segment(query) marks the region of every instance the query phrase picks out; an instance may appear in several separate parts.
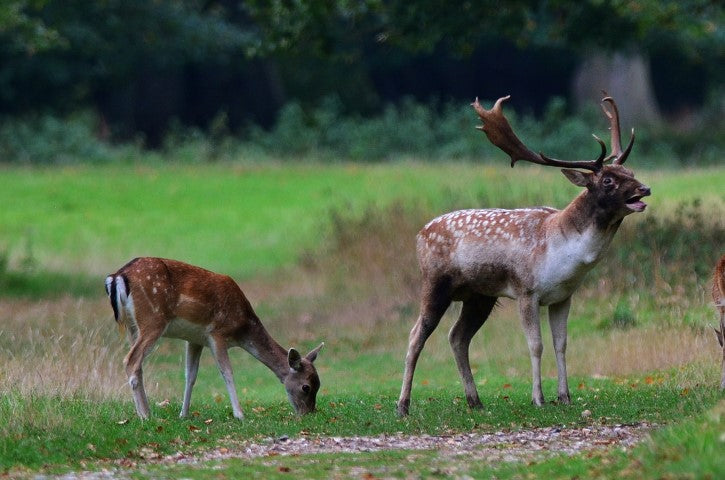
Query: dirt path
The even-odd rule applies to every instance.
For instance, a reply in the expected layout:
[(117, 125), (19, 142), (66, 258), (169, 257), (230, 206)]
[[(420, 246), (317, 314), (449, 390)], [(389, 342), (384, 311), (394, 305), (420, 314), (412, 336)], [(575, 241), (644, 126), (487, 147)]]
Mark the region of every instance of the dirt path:
[(283, 437), (256, 443), (244, 441), (229, 441), (226, 446), (216, 448), (196, 455), (180, 453), (163, 457), (150, 450), (139, 452), (143, 459), (139, 461), (122, 459), (98, 472), (79, 472), (52, 478), (97, 480), (130, 478), (131, 473), (142, 473), (146, 464), (182, 464), (196, 465), (207, 461), (240, 458), (250, 459), (270, 456), (344, 452), (349, 453), (371, 452), (388, 449), (413, 450), (437, 450), (439, 455), (451, 457), (465, 455), (469, 458), (490, 462), (501, 462), (528, 461), (558, 454), (573, 455), (584, 452), (619, 447), (628, 449), (643, 439), (655, 425), (647, 423), (640, 423), (631, 425), (593, 426), (578, 428), (550, 427), (508, 432), (502, 431), (491, 433), (467, 433), (434, 436), (430, 435), (413, 436), (400, 434), (369, 437), (311, 437), (303, 436), (296, 438)]

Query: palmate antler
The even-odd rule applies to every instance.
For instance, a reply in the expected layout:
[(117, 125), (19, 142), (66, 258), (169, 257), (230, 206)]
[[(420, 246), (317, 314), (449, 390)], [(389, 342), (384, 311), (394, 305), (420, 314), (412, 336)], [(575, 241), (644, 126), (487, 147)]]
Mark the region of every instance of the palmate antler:
[[(518, 159), (542, 165), (570, 168), (580, 168), (597, 172), (601, 170), (605, 162), (612, 160), (614, 164), (623, 164), (630, 152), (634, 142), (634, 130), (626, 150), (622, 151), (621, 146), (618, 110), (615, 101), (605, 93), (605, 97), (602, 101), (602, 108), (610, 123), (612, 153), (607, 157), (605, 143), (597, 136), (593, 135), (602, 148), (599, 157), (594, 160), (564, 161), (551, 158), (541, 153), (536, 153), (530, 149), (516, 136), (502, 111), (502, 104), (509, 99), (510, 95), (498, 99), (490, 110), (483, 109), (477, 98), (472, 105), (484, 124), (476, 128), (483, 131), (491, 142), (511, 157), (512, 168)], [(613, 112), (609, 111), (605, 106), (605, 102), (611, 104)]]

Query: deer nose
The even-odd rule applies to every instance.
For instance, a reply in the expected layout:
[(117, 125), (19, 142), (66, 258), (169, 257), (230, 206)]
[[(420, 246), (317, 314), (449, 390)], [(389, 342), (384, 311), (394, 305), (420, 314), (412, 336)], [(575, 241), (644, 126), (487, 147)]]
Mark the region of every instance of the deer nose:
[(651, 190), (648, 186), (644, 185), (641, 185), (638, 189), (638, 193), (642, 195), (643, 196), (648, 196), (651, 194)]

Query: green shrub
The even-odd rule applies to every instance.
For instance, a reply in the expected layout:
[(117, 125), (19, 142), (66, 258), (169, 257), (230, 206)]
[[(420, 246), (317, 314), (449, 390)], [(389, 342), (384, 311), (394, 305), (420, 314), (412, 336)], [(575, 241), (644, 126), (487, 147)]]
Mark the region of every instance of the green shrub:
[(96, 132), (100, 123), (95, 114), (85, 111), (62, 118), (48, 114), (40, 114), (17, 118), (0, 118), (0, 161), (19, 164), (56, 164), (101, 163), (117, 160), (131, 159), (141, 155), (138, 147), (133, 144), (114, 146), (100, 138)]
[[(99, 138), (97, 132), (100, 122), (95, 114), (85, 111), (61, 118), (50, 115), (33, 115), (25, 117), (0, 119), (0, 161), (12, 163), (43, 164), (91, 163), (135, 160), (195, 163), (213, 161), (237, 161), (248, 156), (292, 160), (311, 158), (329, 160), (383, 161), (402, 157), (435, 160), (503, 158), (502, 153), (488, 142), (483, 134), (473, 128), (480, 123), (470, 106), (464, 102), (432, 102), (425, 104), (408, 98), (397, 104), (389, 104), (378, 114), (366, 117), (347, 113), (339, 97), (332, 96), (307, 109), (294, 101), (281, 108), (276, 123), (268, 130), (253, 125), (238, 132), (230, 131), (227, 115), (222, 111), (206, 130), (172, 122), (161, 148), (157, 153), (142, 152), (140, 142), (113, 145)], [(596, 104), (574, 116), (563, 99), (554, 97), (541, 116), (521, 115), (508, 107), (506, 114), (520, 138), (533, 149), (566, 159), (594, 158), (600, 149), (590, 136), (593, 132), (605, 140), (608, 136), (606, 124)], [(685, 133), (666, 126), (637, 126), (636, 153), (639, 165), (669, 166), (715, 164), (721, 161), (725, 147), (725, 136), (720, 134), (723, 128), (722, 106), (714, 99)], [(493, 105), (493, 101), (482, 101), (485, 106)]]

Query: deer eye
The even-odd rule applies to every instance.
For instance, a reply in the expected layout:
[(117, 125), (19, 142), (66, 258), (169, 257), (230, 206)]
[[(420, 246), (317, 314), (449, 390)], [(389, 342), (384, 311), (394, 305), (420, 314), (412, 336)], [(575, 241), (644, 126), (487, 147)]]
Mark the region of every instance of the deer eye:
[(305, 393), (309, 393), (311, 389), (310, 385), (304, 384), (302, 387), (302, 391)]
[(610, 177), (604, 177), (602, 181), (602, 184), (605, 186), (612, 186), (613, 182), (614, 183), (612, 178)]

